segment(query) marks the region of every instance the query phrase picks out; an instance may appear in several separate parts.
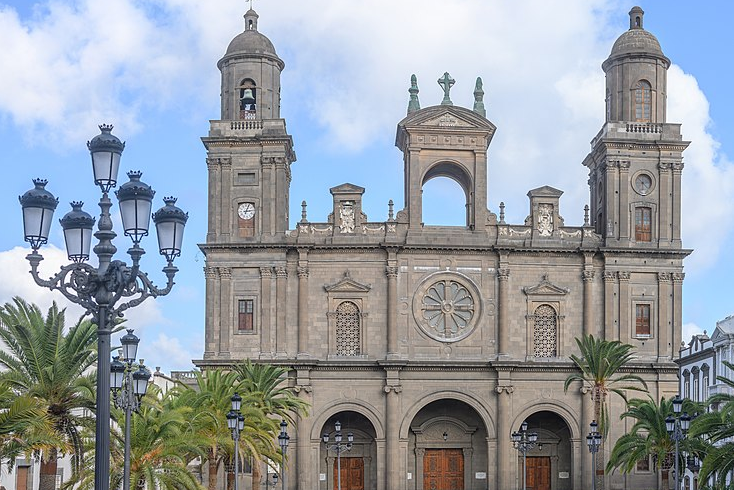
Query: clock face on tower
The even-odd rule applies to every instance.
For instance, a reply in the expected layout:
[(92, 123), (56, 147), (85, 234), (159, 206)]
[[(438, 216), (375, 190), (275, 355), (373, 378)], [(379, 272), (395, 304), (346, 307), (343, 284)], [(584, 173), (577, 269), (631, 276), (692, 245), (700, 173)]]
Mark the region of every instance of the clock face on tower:
[(650, 176), (646, 174), (639, 174), (635, 180), (635, 189), (639, 194), (644, 195), (648, 194), (650, 192), (652, 185), (652, 180)]
[(253, 218), (255, 213), (255, 206), (251, 203), (241, 203), (238, 208), (238, 215), (241, 219), (245, 220), (249, 220)]

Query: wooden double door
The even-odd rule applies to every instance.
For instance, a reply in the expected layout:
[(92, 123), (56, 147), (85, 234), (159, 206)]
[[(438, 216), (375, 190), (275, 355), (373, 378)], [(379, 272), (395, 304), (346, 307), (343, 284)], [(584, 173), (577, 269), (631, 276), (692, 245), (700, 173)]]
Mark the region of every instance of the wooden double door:
[(526, 466), (527, 490), (551, 490), (551, 464), (550, 457), (527, 457)]
[[(341, 467), (341, 490), (364, 490), (364, 460), (360, 457), (341, 457), (340, 465)], [(335, 458), (333, 472), (333, 488), (338, 489), (338, 466), (337, 461)]]
[(464, 490), (464, 458), (462, 449), (426, 449), (423, 462), (423, 490)]

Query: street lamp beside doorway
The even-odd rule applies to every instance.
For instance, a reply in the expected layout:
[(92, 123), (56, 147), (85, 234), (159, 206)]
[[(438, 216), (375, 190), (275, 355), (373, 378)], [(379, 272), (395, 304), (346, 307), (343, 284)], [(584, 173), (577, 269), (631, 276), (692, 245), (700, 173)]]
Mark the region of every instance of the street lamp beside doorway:
[(526, 480), (526, 454), (536, 446), (538, 435), (534, 432), (530, 433), (527, 431), (528, 425), (525, 420), (521, 425), (520, 431), (516, 431), (511, 434), (511, 438), (513, 445), (513, 447), (521, 453), (523, 457), (523, 473), (522, 478), (523, 486), (523, 490), (526, 490), (527, 481)]
[(323, 434), (322, 439), (327, 452), (331, 450), (335, 452), (337, 457), (337, 490), (341, 490), (341, 467), (340, 460), (342, 452), (350, 451), (353, 446), (353, 435), (351, 432), (347, 433), (347, 443), (342, 443), (341, 423), (337, 420), (335, 423), (335, 429), (334, 444), (330, 444), (330, 438), (328, 433)]
[(239, 457), (238, 451), (240, 435), (244, 428), (244, 417), (241, 413), (240, 410), (242, 399), (238, 393), (235, 393), (231, 398), (231, 409), (226, 415), (228, 427), (231, 431), (232, 438), (234, 442), (234, 490), (238, 490)]
[(588, 448), (592, 456), (592, 490), (596, 490), (596, 455), (600, 448), (602, 441), (602, 435), (598, 431), (598, 425), (595, 420), (590, 423), (590, 433), (586, 436)]
[(278, 442), (281, 449), (281, 455), (282, 459), (281, 464), (281, 478), (282, 490), (286, 490), (286, 479), (285, 460), (287, 448), (289, 443), (290, 437), (287, 432), (287, 422), (283, 419), (280, 424), (280, 433), (278, 436)]

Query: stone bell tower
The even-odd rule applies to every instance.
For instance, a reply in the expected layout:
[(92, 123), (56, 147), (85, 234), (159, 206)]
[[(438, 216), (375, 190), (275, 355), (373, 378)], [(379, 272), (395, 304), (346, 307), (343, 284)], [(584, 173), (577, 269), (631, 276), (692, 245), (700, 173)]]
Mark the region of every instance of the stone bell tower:
[(258, 14), (250, 8), (245, 15), (245, 30), (231, 41), (225, 54), (217, 65), (221, 72), (221, 119), (211, 121), (209, 136), (202, 138), (208, 153), (207, 163), (209, 171), (209, 222), (207, 243), (237, 242), (247, 240), (267, 239), (286, 231), (288, 222), (288, 202), (290, 178), (290, 164), (296, 160), (291, 136), (287, 134), (284, 120), (280, 118), (280, 75), (285, 65), (278, 56), (271, 41), (258, 31)]
[(602, 66), (606, 74), (606, 124), (592, 142), (592, 150), (583, 163), (589, 170), (591, 221), (608, 246), (656, 248), (680, 248), (682, 151), (689, 145), (681, 137), (680, 124), (668, 123), (666, 119), (667, 73), (670, 63), (655, 36), (643, 28), (643, 9), (635, 6), (630, 12), (630, 28), (615, 41), (609, 56)]

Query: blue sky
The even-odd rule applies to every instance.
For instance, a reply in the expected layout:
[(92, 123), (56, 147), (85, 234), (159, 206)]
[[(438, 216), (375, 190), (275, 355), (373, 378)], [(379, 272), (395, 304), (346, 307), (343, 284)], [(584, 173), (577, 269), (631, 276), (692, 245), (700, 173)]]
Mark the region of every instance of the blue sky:
[[(562, 189), (561, 212), (567, 225), (581, 225), (588, 194), (586, 169), (580, 165), (603, 121), (604, 76), (600, 67), (616, 38), (628, 28), (628, 13), (633, 3), (597, 0), (378, 0), (367, 2), (336, 0), (255, 0), (260, 30), (272, 40), (286, 65), (282, 78), (282, 110), (299, 158), (293, 166), (291, 225), (300, 217), (300, 201), (307, 200), (310, 221), (325, 221), (332, 203), (328, 188), (348, 181), (367, 188), (364, 205), (370, 220), (385, 220), (389, 198), (400, 208), (403, 202), (402, 159), (394, 145), (395, 125), (406, 113), (410, 75), (417, 74), (422, 106), (439, 104), (442, 94), (435, 80), (448, 70), (456, 81), (451, 95), (455, 103), (471, 107), (475, 77), (483, 77), (488, 118), (499, 128), (489, 151), (489, 208), (496, 212), (504, 200), (508, 222), (521, 223), (528, 212), (527, 190), (546, 184)], [(203, 352), (204, 290), (204, 257), (198, 249), (206, 234), (206, 164), (200, 137), (208, 133), (208, 120), (219, 118), (219, 73), (215, 65), (231, 39), (243, 29), (243, 0), (204, 2), (197, 0), (62, 0), (35, 2), (25, 1), (0, 2), (0, 162), (4, 168), (0, 198), (9, 220), (0, 239), (1, 303), (17, 294), (45, 306), (62, 296), (37, 288), (29, 278), (18, 196), (30, 188), (33, 177), (45, 177), (60, 202), (57, 219), (67, 212), (69, 200), (84, 200), (86, 210), (96, 215), (98, 192), (92, 182), (86, 142), (98, 133), (97, 123), (115, 124), (114, 133), (127, 142), (122, 162), (122, 171), (143, 170), (143, 179), (157, 191), (156, 208), (164, 195), (175, 195), (190, 217), (175, 290), (170, 296), (147, 302), (129, 313), (129, 324), (141, 338), (140, 357), (165, 371), (188, 368)], [(683, 137), (694, 142), (685, 154), (683, 244), (696, 250), (686, 263), (684, 290), (684, 340), (696, 330), (713, 330), (716, 321), (734, 312), (731, 286), (734, 266), (729, 254), (734, 226), (728, 207), (734, 193), (734, 119), (731, 92), (732, 3), (728, 1), (643, 0), (645, 28), (657, 36), (673, 65), (669, 71), (668, 122), (683, 122)], [(427, 224), (460, 224), (463, 214), (459, 187), (439, 178), (426, 185)], [(50, 276), (65, 261), (60, 226), (55, 224), (50, 246), (44, 250), (43, 276)], [(156, 282), (163, 283), (163, 261), (155, 252), (155, 236), (142, 242), (148, 250), (142, 265)], [(120, 258), (126, 258), (127, 238), (117, 237)]]

